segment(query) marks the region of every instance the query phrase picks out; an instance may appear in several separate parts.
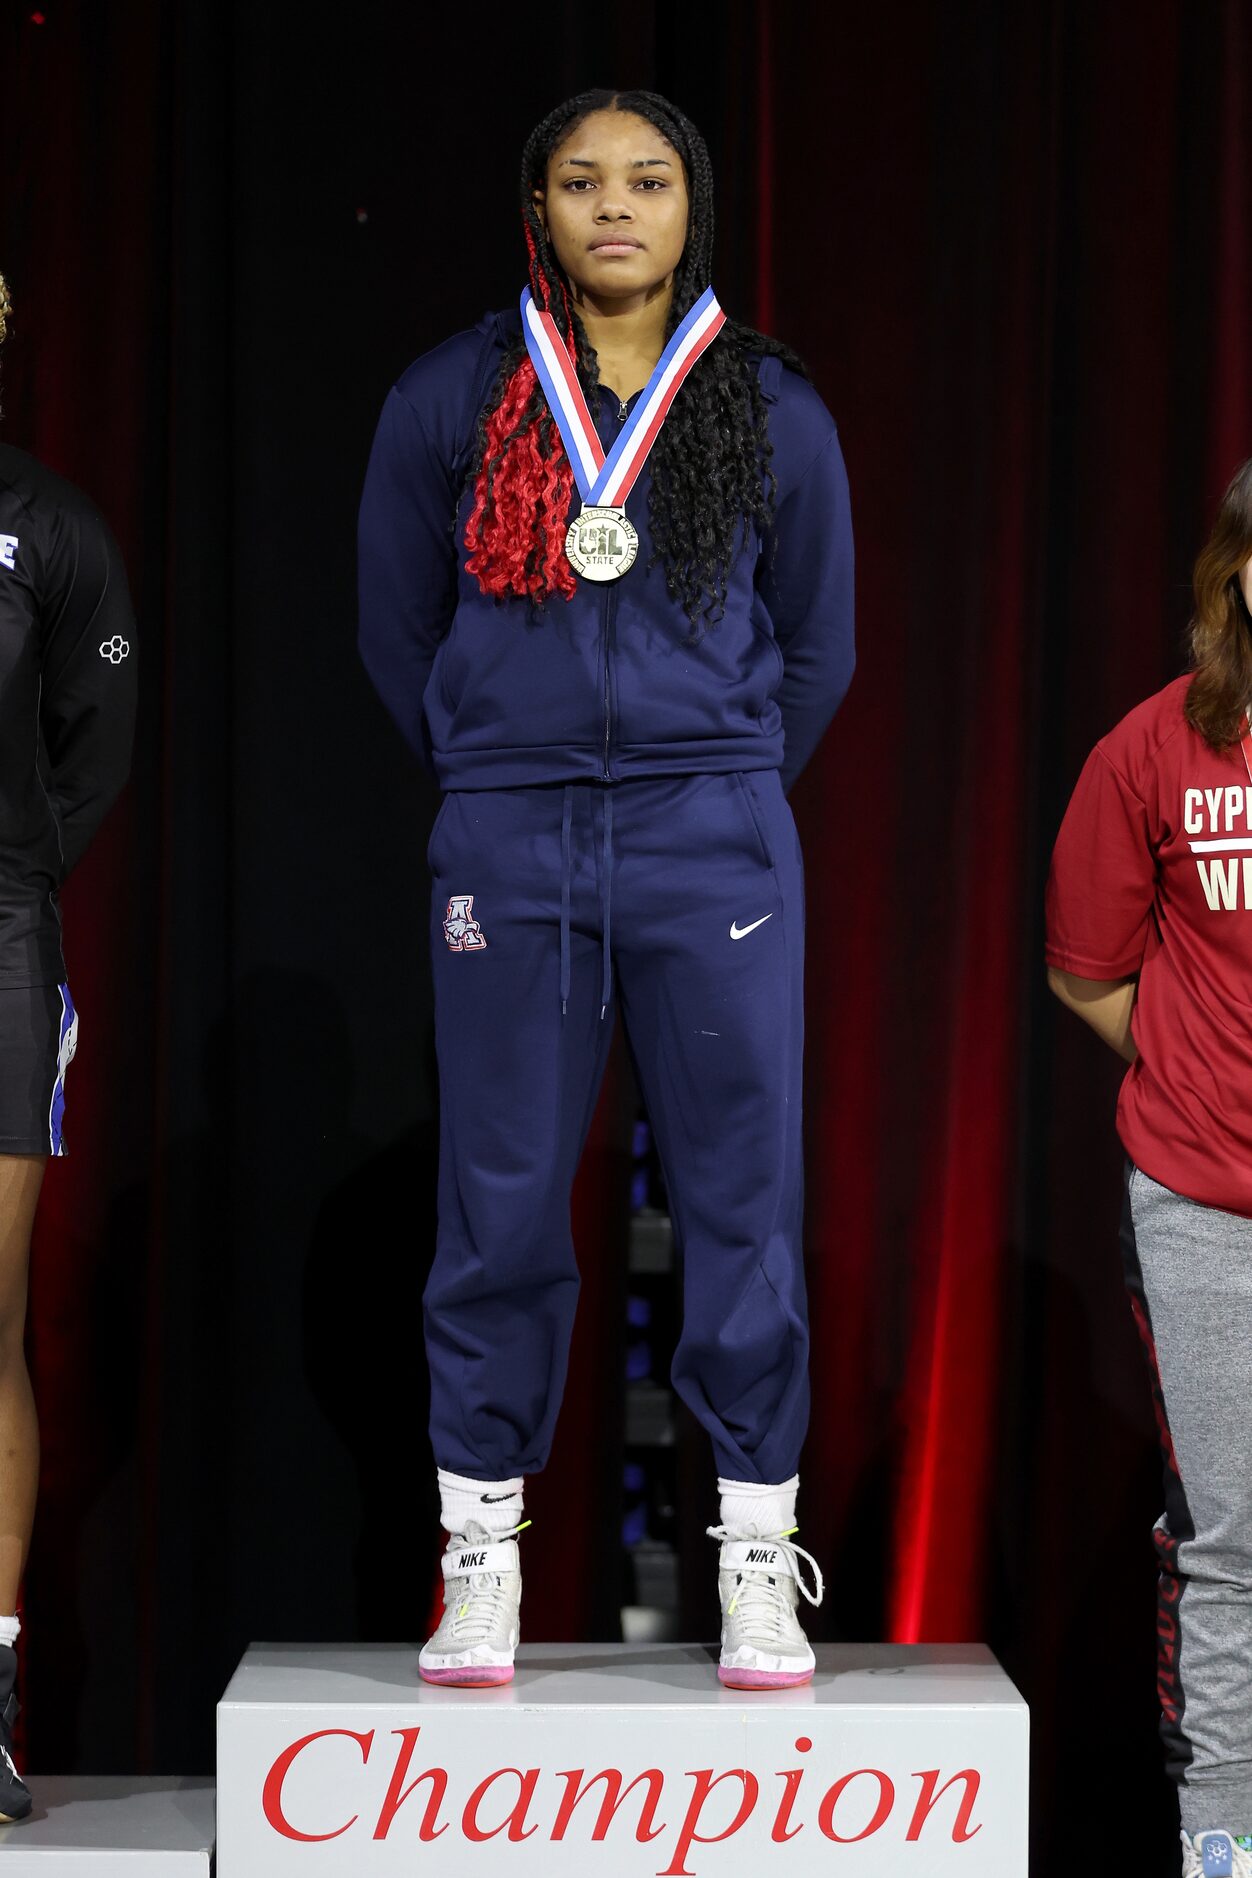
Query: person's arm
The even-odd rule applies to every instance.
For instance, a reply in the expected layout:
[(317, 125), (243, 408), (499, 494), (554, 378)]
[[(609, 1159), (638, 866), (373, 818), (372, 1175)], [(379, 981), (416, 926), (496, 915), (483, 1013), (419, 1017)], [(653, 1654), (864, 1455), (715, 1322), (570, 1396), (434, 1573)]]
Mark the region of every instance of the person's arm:
[(784, 659), (784, 674), (776, 696), (782, 713), (785, 743), (780, 775), (788, 791), (813, 753), (849, 688), (854, 668), (854, 557), (848, 479), (837, 435), (834, 430), (795, 488), (779, 504), (760, 585)]
[(363, 491), (358, 528), (359, 646), (361, 657), (386, 707), (426, 768), (433, 771), (433, 761), (422, 700), (438, 646), (446, 633), (456, 605), (457, 553), (452, 527), (457, 499), (448, 471), (431, 444), (415, 407), (395, 388), (386, 400), (376, 433)]
[(1049, 987), (1062, 1004), (1077, 1015), (1105, 1042), (1129, 1063), (1135, 1062), (1139, 1053), (1130, 1030), (1138, 986), (1138, 975), (1112, 981), (1085, 978), (1050, 966), (1047, 975)]
[(1101, 745), (1087, 758), (1058, 832), (1048, 881), (1046, 958), (1049, 986), (1057, 997), (1130, 1064), (1139, 1054), (1131, 1030), (1141, 967), (1152, 921), (1156, 889), (1156, 865), (1146, 804)]
[(42, 597), (40, 724), (49, 766), (49, 791), (60, 824), (64, 870), (67, 875), (82, 856), (126, 780), (130, 768), (137, 695), (137, 631), (120, 550), (103, 520), (84, 504), (82, 512), (68, 511), (60, 517), (49, 552), (48, 585)]

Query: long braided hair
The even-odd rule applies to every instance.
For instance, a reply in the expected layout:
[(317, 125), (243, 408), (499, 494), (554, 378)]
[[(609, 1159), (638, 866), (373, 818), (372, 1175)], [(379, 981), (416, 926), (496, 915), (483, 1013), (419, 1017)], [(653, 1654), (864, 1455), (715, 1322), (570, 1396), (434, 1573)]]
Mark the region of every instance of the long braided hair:
[[(694, 634), (716, 622), (724, 608), (728, 571), (751, 525), (768, 532), (776, 499), (765, 403), (750, 356), (775, 356), (807, 378), (803, 364), (791, 349), (730, 319), (687, 378), (648, 459), (651, 476), (648, 512), (653, 551), (649, 566), (663, 565), (668, 590), (687, 613)], [(467, 565), (486, 594), (522, 596), (540, 604), (555, 592), (569, 600), (577, 588), (564, 548), (568, 509), (574, 489), (573, 471), (522, 339), (508, 350), (479, 423), (476, 456), (469, 475), (476, 491), (466, 529)], [(530, 287), (538, 305), (554, 315), (592, 409), (599, 384), (598, 364), (534, 202), (534, 191), (546, 185), (549, 156), (577, 125), (593, 112), (610, 109), (631, 113), (649, 122), (677, 152), (685, 167), (689, 199), (687, 239), (675, 273), (666, 340), (710, 283), (714, 220), (712, 170), (705, 142), (691, 121), (661, 95), (647, 91), (590, 90), (565, 101), (540, 122), (525, 143), (521, 176), (521, 210), (528, 253)]]

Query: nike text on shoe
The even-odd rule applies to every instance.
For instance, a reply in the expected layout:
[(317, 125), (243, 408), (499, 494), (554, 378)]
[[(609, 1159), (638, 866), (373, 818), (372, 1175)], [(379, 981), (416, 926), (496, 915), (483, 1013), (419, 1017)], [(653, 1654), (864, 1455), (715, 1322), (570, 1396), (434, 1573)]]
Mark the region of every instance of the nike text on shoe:
[(481, 1688), (511, 1682), (520, 1629), (521, 1573), (517, 1534), (532, 1522), (526, 1521), (502, 1535), (492, 1535), (475, 1522), (467, 1522), (464, 1532), (453, 1535), (442, 1559), (445, 1608), (437, 1630), (419, 1653), (419, 1670), (424, 1681), (440, 1685)]
[(23, 1819), (32, 1811), (33, 1803), (32, 1796), (17, 1771), (12, 1756), (14, 1727), (19, 1711), (19, 1706), (14, 1690), (17, 1667), (16, 1651), (10, 1646), (0, 1646), (0, 1822), (13, 1822)]
[(1252, 1878), (1252, 1855), (1236, 1842), (1235, 1836), (1222, 1829), (1209, 1829), (1190, 1838), (1185, 1829), (1181, 1834), (1183, 1865), (1183, 1878)]
[[(796, 1616), (800, 1594), (813, 1606), (820, 1604), (824, 1590), (821, 1570), (809, 1553), (790, 1542), (790, 1534), (744, 1538), (721, 1526), (707, 1528), (709, 1536), (720, 1539), (719, 1588), (722, 1612), (722, 1632), (718, 1680), (728, 1687), (750, 1690), (786, 1688), (808, 1682), (814, 1673), (815, 1657)], [(815, 1588), (812, 1592), (800, 1576), (799, 1559), (807, 1560), (813, 1571)]]
[(740, 927), (737, 922), (732, 922), (730, 933), (731, 940), (739, 940), (754, 931), (774, 915), (770, 913), (745, 926)]

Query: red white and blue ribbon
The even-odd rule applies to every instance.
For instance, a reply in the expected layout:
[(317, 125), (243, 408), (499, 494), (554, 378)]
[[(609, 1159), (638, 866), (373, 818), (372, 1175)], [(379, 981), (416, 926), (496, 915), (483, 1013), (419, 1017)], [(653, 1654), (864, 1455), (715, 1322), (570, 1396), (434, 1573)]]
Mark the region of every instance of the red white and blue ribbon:
[(521, 295), (522, 322), (528, 352), (563, 440), (581, 497), (587, 506), (623, 507), (685, 378), (727, 319), (710, 285), (698, 299), (676, 329), (606, 458), (570, 354), (552, 315), (538, 308), (528, 286)]

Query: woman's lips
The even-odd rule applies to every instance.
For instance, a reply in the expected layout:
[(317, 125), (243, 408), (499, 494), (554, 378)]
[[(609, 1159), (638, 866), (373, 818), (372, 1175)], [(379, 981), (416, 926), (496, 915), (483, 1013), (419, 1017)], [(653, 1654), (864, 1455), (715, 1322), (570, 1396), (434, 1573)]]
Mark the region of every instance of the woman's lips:
[(642, 251), (642, 244), (634, 241), (616, 240), (592, 244), (591, 252), (604, 255), (622, 255), (631, 254)]

